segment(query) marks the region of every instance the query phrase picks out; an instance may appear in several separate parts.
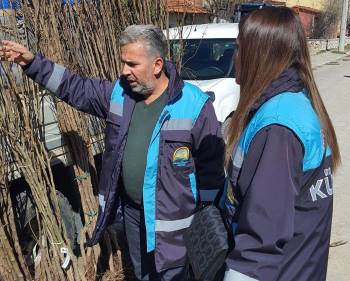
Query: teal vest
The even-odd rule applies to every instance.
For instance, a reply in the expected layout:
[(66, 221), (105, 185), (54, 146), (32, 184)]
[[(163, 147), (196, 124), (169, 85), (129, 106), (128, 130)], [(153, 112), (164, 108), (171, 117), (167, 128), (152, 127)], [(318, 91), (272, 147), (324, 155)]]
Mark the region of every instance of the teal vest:
[[(303, 168), (304, 172), (317, 168), (321, 163), (324, 153), (324, 138), (319, 118), (314, 110), (310, 101), (304, 92), (292, 93), (294, 92), (286, 92), (275, 96), (263, 104), (258, 110), (249, 122), (241, 136), (238, 144), (232, 155), (232, 159), (233, 169), (237, 171), (234, 173), (238, 176), (244, 160), (245, 156), (248, 152), (251, 143), (255, 135), (263, 128), (273, 124), (280, 125), (292, 130), (302, 144), (304, 149)], [(226, 209), (233, 214), (235, 213), (239, 203), (230, 198), (230, 193), (228, 189), (228, 183), (227, 181), (220, 203), (221, 207)], [(236, 223), (232, 223), (232, 230), (235, 234)], [(232, 178), (234, 186), (237, 184), (238, 178)], [(330, 156), (331, 152), (327, 146), (326, 156)]]

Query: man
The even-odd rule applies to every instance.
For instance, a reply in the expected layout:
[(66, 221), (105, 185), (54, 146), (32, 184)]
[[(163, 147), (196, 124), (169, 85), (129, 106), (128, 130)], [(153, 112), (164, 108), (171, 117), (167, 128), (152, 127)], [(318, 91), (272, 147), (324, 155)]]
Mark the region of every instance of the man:
[(26, 75), (45, 87), (62, 100), (80, 110), (106, 119), (105, 148), (99, 186), (99, 215), (96, 227), (88, 245), (96, 244), (107, 226), (114, 222), (120, 200), (122, 202), (125, 228), (130, 254), (137, 280), (187, 280), (188, 273), (185, 247), (183, 236), (201, 202), (212, 202), (224, 184), (223, 157), (224, 147), (214, 109), (207, 96), (196, 87), (182, 81), (171, 63), (165, 63), (167, 48), (166, 40), (161, 30), (151, 25), (134, 25), (125, 29), (120, 38), (121, 56), (123, 67), (120, 79), (112, 83), (108, 81), (84, 78), (74, 74), (62, 66), (51, 62), (40, 55), (35, 56), (24, 47), (13, 42), (3, 41), (3, 47), (0, 55), (3, 60), (13, 61), (22, 66)]

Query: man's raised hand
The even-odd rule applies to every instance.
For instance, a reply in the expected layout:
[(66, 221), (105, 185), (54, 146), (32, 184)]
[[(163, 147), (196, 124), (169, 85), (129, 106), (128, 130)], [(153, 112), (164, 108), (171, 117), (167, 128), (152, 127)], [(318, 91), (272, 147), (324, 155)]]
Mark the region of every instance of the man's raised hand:
[(13, 62), (20, 65), (20, 66), (24, 66), (31, 62), (34, 58), (34, 54), (27, 49), (27, 48), (20, 44), (12, 41), (5, 40), (1, 40), (0, 47), (0, 60), (3, 61)]

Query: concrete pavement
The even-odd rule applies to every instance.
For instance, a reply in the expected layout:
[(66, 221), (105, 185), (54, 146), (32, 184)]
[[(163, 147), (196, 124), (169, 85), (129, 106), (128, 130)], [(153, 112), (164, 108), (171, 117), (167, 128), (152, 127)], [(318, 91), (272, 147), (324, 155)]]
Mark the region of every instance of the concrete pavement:
[(325, 65), (330, 63), (335, 62), (342, 59), (346, 54), (342, 54), (336, 53), (329, 51), (325, 51), (327, 52), (322, 52), (316, 55), (312, 55), (311, 58), (312, 66), (314, 70)]
[(327, 281), (350, 281), (350, 180), (350, 54), (346, 55), (341, 55), (327, 52), (312, 57), (312, 61), (314, 73), (319, 90), (332, 121), (335, 128), (340, 148), (342, 159), (342, 165), (334, 177), (334, 208), (332, 229), (331, 244), (339, 246), (330, 248), (329, 263), (328, 270)]

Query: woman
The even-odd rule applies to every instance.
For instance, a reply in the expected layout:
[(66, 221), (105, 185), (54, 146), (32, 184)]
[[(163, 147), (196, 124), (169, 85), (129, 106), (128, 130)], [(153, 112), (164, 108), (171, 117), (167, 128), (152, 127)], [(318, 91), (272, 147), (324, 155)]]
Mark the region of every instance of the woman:
[[(317, 89), (312, 72), (306, 38), (298, 16), (288, 8), (268, 7), (254, 12), (241, 23), (238, 41), (238, 51), (236, 55), (237, 80), (241, 88), (241, 98), (227, 132), (227, 152), (226, 161), (229, 180), (225, 201), (227, 216), (233, 223), (235, 246), (226, 260), (227, 268), (224, 280), (253, 280), (268, 281), (277, 280), (320, 281), (326, 279), (326, 274), (332, 215), (332, 172), (340, 163), (340, 154), (334, 129)], [(236, 200), (238, 204), (237, 211), (233, 212)]]

